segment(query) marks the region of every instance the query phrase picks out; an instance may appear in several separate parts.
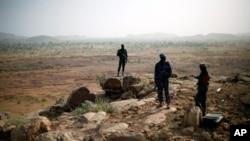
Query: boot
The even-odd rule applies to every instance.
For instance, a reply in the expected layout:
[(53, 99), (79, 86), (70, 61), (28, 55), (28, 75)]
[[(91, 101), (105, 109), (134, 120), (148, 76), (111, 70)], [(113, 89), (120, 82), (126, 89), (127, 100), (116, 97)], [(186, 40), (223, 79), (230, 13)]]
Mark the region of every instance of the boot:
[(167, 102), (167, 109), (170, 109), (170, 104), (171, 103)]
[(163, 102), (160, 102), (158, 106), (157, 104), (157, 108), (159, 108), (163, 107)]

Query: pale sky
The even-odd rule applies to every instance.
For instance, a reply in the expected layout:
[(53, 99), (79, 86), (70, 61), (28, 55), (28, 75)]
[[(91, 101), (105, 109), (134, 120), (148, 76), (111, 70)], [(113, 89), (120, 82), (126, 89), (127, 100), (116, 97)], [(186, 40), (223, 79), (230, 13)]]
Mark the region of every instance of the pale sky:
[(62, 35), (80, 35), (90, 37), (124, 37), (130, 34), (139, 34), (160, 32), (167, 33), (172, 33), (180, 36), (200, 34), (219, 33), (227, 33), (234, 34), (250, 32), (250, 0), (0, 0), (0, 32), (11, 33), (18, 35), (30, 36), (45, 35), (53, 36)]

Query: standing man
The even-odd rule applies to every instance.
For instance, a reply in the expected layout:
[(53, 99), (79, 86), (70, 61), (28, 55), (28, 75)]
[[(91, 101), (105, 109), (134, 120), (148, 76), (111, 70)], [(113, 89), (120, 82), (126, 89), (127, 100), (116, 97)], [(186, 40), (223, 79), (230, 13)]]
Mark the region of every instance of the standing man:
[(170, 104), (171, 100), (169, 92), (169, 78), (170, 78), (172, 74), (172, 70), (171, 66), (167, 60), (166, 62), (166, 56), (164, 54), (160, 54), (159, 57), (160, 57), (160, 61), (157, 63), (156, 63), (155, 67), (154, 78), (157, 89), (158, 87), (157, 93), (158, 91), (158, 95), (159, 105), (156, 107), (159, 108), (163, 106), (163, 89), (165, 93), (165, 98), (167, 106), (167, 109), (170, 109)]
[(122, 77), (124, 75), (125, 65), (127, 61), (127, 57), (128, 58), (126, 49), (124, 49), (124, 45), (122, 43), (121, 45), (121, 50), (120, 48), (117, 52), (117, 56), (119, 56), (119, 63), (117, 76), (119, 76), (119, 73), (122, 66)]
[(199, 106), (201, 109), (204, 116), (206, 112), (206, 104), (207, 94), (209, 83), (210, 77), (206, 68), (205, 64), (200, 64), (199, 67), (201, 72), (200, 73), (198, 76), (192, 76), (197, 79), (198, 79), (198, 84), (197, 82), (198, 88), (198, 92), (195, 97), (196, 106)]

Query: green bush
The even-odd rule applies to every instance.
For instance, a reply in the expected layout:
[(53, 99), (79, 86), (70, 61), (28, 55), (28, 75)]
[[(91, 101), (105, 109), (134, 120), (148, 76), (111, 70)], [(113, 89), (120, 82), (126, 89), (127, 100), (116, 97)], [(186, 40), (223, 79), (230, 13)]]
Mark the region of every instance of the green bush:
[(21, 116), (17, 117), (11, 118), (7, 120), (6, 121), (4, 125), (4, 127), (8, 127), (12, 125), (15, 125), (16, 126), (20, 124), (25, 122), (27, 119), (28, 118), (24, 116)]
[(62, 97), (61, 97), (58, 99), (57, 99), (55, 104), (57, 105), (58, 104), (64, 104), (65, 102), (63, 95)]
[(88, 112), (92, 112), (90, 111), (95, 112), (104, 111), (108, 113), (113, 113), (114, 111), (114, 110), (110, 105), (108, 102), (103, 99), (97, 98), (96, 101), (96, 103), (92, 105), (91, 103), (87, 102), (82, 103), (80, 107), (78, 107), (71, 112), (74, 115), (78, 115), (83, 114)]
[(86, 113), (92, 111), (91, 109), (92, 109), (91, 105), (88, 103), (85, 102), (81, 104), (81, 107), (78, 107), (71, 112), (73, 115), (78, 115)]
[(97, 98), (96, 101), (96, 105), (97, 106), (93, 107), (93, 111), (97, 112), (100, 111), (104, 111), (108, 113), (112, 113), (114, 111), (108, 102), (103, 99), (99, 98)]

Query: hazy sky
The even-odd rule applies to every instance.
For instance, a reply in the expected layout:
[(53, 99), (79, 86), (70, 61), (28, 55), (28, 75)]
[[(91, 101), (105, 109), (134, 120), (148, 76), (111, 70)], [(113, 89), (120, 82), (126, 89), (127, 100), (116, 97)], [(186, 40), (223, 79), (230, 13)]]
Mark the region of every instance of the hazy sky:
[(121, 37), (126, 36), (129, 34), (138, 34), (159, 32), (172, 33), (182, 36), (183, 35), (189, 35), (215, 33), (230, 33), (234, 34), (241, 33), (250, 32), (250, 0), (0, 0), (0, 32), (12, 33), (18, 35), (32, 36), (43, 35), (48, 35), (52, 36), (59, 35), (83, 35), (89, 37)]

